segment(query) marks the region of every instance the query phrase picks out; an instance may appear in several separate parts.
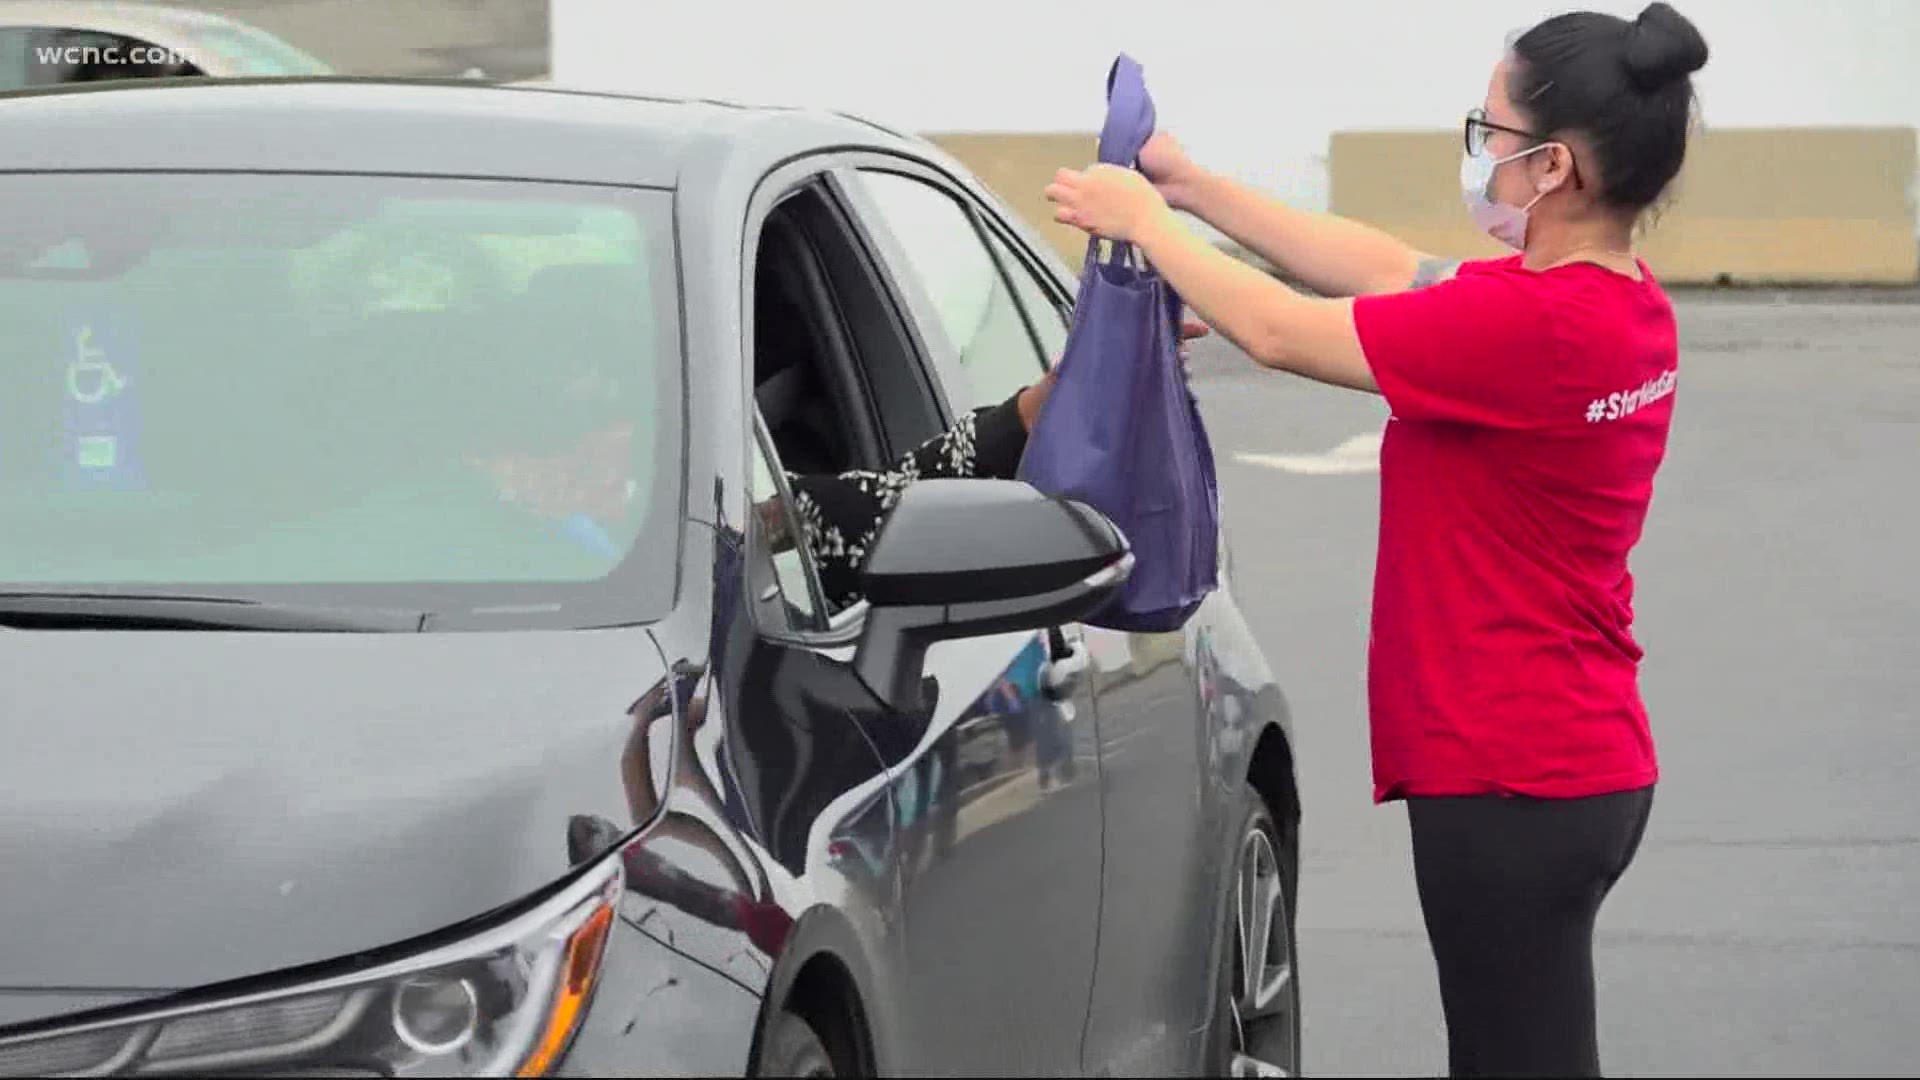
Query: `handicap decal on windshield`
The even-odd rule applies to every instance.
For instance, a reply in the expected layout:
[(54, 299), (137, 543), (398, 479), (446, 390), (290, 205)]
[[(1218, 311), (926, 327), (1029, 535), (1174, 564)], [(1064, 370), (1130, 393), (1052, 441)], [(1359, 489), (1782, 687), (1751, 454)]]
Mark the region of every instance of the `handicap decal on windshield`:
[(125, 315), (112, 309), (81, 312), (63, 322), (57, 359), (60, 365), (64, 434), (62, 455), (68, 486), (89, 489), (135, 489), (145, 486), (140, 454), (138, 398), (140, 386), (134, 334)]

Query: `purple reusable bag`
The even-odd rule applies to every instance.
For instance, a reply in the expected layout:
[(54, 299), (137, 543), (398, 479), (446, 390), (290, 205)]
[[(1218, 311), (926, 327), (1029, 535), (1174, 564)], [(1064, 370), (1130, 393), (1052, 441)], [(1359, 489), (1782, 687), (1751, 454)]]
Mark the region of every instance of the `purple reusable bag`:
[[(1108, 515), (1129, 540), (1136, 563), (1124, 590), (1085, 622), (1095, 627), (1146, 634), (1181, 628), (1218, 581), (1218, 502), (1213, 453), (1178, 353), (1178, 330), (1184, 305), (1175, 292), (1125, 244), (1115, 244), (1103, 260), (1099, 240), (1090, 240), (1069, 337), (1057, 369), (1059, 378), (1030, 435), (1018, 476), (1045, 494), (1076, 498)], [(1122, 53), (1108, 73), (1108, 112), (1098, 144), (1101, 162), (1132, 167), (1155, 126), (1155, 112), (1138, 63)]]

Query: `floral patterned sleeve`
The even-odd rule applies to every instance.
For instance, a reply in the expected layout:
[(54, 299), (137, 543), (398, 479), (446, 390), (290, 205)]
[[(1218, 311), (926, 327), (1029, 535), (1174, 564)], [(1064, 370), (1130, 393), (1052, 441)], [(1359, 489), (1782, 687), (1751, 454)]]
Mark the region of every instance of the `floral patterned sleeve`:
[(1013, 479), (1026, 444), (1026, 430), (1017, 410), (1017, 394), (1001, 404), (975, 410), (941, 434), (916, 447), (891, 468), (883, 471), (858, 470), (837, 474), (786, 474), (807, 545), (816, 559), (827, 600), (838, 611), (859, 601), (859, 571), (878, 530), (906, 487), (916, 479), (953, 478)]

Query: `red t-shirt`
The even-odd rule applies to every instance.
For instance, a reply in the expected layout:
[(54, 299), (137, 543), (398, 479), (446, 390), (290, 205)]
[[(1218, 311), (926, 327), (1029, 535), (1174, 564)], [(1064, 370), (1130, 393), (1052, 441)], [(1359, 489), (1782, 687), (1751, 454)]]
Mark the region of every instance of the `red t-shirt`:
[(1643, 264), (1641, 282), (1588, 263), (1530, 272), (1517, 257), (1464, 264), (1453, 279), (1424, 289), (1356, 299), (1353, 318), (1369, 364), (1391, 411), (1381, 452), (1381, 515), (1368, 676), (1376, 801), (1416, 796), (1498, 793), (1563, 799), (1634, 789), (1656, 781), (1656, 755), (1638, 685), (1629, 553), (1640, 537), (1668, 437), (1677, 373), (1677, 332), (1671, 304)]

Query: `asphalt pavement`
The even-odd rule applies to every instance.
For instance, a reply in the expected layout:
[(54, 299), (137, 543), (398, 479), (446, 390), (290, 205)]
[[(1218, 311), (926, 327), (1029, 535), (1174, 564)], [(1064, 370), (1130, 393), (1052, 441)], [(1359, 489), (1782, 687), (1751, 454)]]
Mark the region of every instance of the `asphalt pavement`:
[[(1912, 1076), (1920, 1067), (1920, 784), (1920, 304), (1803, 302), (1714, 296), (1679, 301), (1683, 354), (1674, 433), (1637, 557), (1637, 634), (1647, 653), (1642, 679), (1664, 768), (1651, 825), (1637, 860), (1600, 915), (1597, 956), (1603, 1065), (1610, 1075)], [(1227, 345), (1204, 342), (1194, 360), (1195, 381), (1220, 463), (1237, 594), (1294, 707), (1304, 810), (1300, 938), (1309, 1075), (1443, 1075), (1445, 1056), (1437, 989), (1415, 894), (1403, 808), (1371, 805), (1362, 679), (1378, 507), (1376, 442), (1386, 411), (1379, 399), (1256, 369)]]

